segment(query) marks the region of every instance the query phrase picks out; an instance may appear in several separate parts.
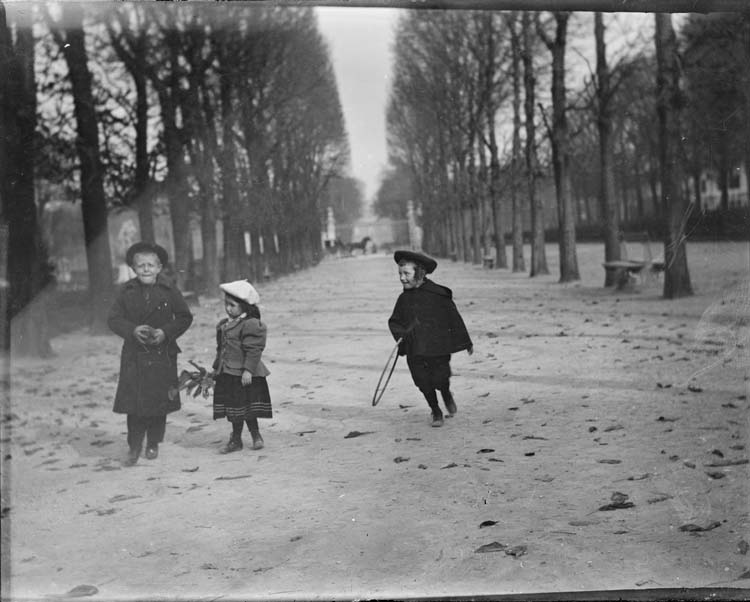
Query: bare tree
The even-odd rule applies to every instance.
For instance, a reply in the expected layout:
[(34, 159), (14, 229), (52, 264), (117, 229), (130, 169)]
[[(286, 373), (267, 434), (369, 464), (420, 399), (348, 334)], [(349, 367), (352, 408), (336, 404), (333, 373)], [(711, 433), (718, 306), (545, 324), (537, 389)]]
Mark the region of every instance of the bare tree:
[(89, 293), (91, 309), (90, 329), (95, 333), (108, 332), (106, 318), (113, 295), (113, 279), (108, 232), (107, 209), (103, 184), (103, 172), (100, 157), (98, 125), (92, 89), (92, 76), (87, 64), (87, 56), (83, 23), (84, 14), (82, 4), (60, 4), (62, 17), (60, 25), (51, 24), (51, 30), (65, 58), (72, 88), (77, 129), (76, 147), (80, 162), (80, 180), (84, 233), (89, 279)]
[(655, 13), (655, 39), (657, 62), (657, 111), (659, 119), (659, 131), (662, 197), (666, 213), (666, 237), (664, 242), (665, 272), (663, 295), (669, 299), (693, 295), (687, 263), (685, 226), (691, 209), (682, 190), (684, 158), (681, 147), (680, 115), (684, 104), (679, 85), (680, 79), (676, 38), (672, 25), (671, 14)]
[[(3, 256), (8, 262), (2, 268), (7, 281), (0, 283), (0, 293), (3, 297), (3, 333), (2, 350), (11, 347), (14, 353), (44, 356), (51, 354), (44, 290), (52, 282), (46, 251), (41, 239), (34, 193), (34, 133), (36, 122), (36, 90), (34, 72), (34, 40), (30, 10), (17, 12), (15, 22), (15, 39), (6, 20), (5, 6), (0, 6), (0, 119), (0, 189)], [(7, 325), (12, 323), (12, 332), (7, 331)]]
[[(615, 196), (612, 129), (612, 89), (610, 83), (610, 72), (607, 61), (604, 23), (602, 13), (596, 12), (594, 18), (597, 65), (596, 69), (597, 79), (596, 93), (598, 102), (597, 121), (599, 137), (600, 189), (599, 195), (605, 247), (605, 261), (615, 261), (620, 259), (619, 228), (619, 217)], [(605, 286), (615, 285), (615, 275), (613, 270), (606, 270)]]
[(522, 162), (521, 150), (521, 43), (518, 28), (518, 16), (517, 12), (512, 12), (507, 20), (507, 24), (511, 37), (511, 48), (512, 66), (511, 71), (513, 94), (513, 129), (511, 165), (512, 238), (512, 272), (525, 272), (525, 265), (523, 243), (523, 206), (522, 197), (519, 193)]
[(543, 208), (543, 201), (537, 193), (536, 186), (537, 164), (535, 116), (535, 94), (536, 78), (533, 61), (533, 20), (538, 19), (538, 15), (524, 11), (522, 15), (521, 35), (522, 39), (522, 57), (523, 69), (525, 128), (526, 138), (524, 151), (528, 194), (531, 211), (531, 228), (532, 232), (530, 277), (549, 273), (546, 259)]
[(576, 247), (575, 214), (570, 181), (568, 127), (566, 113), (565, 68), (565, 57), (568, 19), (571, 13), (565, 12), (555, 12), (556, 34), (552, 40), (537, 20), (537, 31), (552, 54), (552, 92), (553, 114), (550, 138), (552, 146), (552, 158), (557, 200), (560, 262), (560, 282), (580, 280), (577, 262)]
[(133, 184), (132, 197), (138, 212), (141, 240), (154, 241), (153, 208), (152, 188), (150, 184), (150, 164), (148, 152), (148, 109), (149, 99), (146, 66), (149, 52), (145, 10), (137, 5), (127, 5), (110, 11), (111, 18), (107, 23), (110, 41), (118, 57), (124, 64), (133, 80), (136, 96), (135, 123), (135, 175)]

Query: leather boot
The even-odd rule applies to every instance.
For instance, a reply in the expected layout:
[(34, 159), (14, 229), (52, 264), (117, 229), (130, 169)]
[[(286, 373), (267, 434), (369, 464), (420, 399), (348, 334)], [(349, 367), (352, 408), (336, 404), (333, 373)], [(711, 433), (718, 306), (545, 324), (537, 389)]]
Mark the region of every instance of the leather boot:
[(231, 436), (228, 443), (220, 450), (220, 454), (226, 454), (242, 450), (243, 448), (243, 444), (241, 438)]

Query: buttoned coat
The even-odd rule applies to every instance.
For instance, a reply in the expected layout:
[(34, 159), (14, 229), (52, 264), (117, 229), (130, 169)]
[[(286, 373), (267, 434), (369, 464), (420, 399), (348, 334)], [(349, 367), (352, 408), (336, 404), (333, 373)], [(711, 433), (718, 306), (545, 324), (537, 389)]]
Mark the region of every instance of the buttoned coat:
[(452, 290), (426, 278), (420, 287), (413, 289), (404, 290), (398, 298), (388, 324), (395, 341), (403, 337), (399, 350), (399, 355), (416, 356), (436, 356), (447, 355), (472, 348), (472, 342), (462, 318), (452, 299)]
[[(155, 284), (147, 288), (135, 277), (122, 285), (108, 316), (108, 324), (111, 330), (123, 339), (118, 385), (113, 408), (114, 412), (145, 416), (164, 415), (180, 408), (180, 398), (178, 394), (171, 399), (166, 395), (155, 395), (155, 390), (144, 386), (138, 367), (138, 353), (148, 349), (152, 352), (166, 355), (169, 361), (163, 375), (163, 382), (157, 383), (159, 392), (177, 383), (177, 355), (181, 351), (176, 341), (188, 328), (192, 322), (193, 317), (180, 291), (166, 278), (160, 275)], [(144, 324), (163, 331), (166, 337), (164, 343), (157, 347), (145, 346), (134, 337), (134, 328)]]
[(261, 359), (262, 353), (266, 344), (267, 328), (259, 319), (252, 317), (246, 317), (235, 322), (225, 318), (218, 323), (216, 335), (217, 343), (217, 351), (213, 366), (217, 374), (222, 372), (233, 375), (240, 376), (245, 369), (257, 377), (266, 377), (271, 373)]

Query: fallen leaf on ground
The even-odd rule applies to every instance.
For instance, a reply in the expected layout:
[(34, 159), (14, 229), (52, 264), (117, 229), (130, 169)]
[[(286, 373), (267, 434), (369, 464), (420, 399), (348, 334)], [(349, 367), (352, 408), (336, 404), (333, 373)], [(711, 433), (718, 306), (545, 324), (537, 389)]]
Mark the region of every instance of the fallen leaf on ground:
[(628, 481), (644, 480), (652, 476), (651, 473), (643, 473), (642, 475), (636, 476), (632, 476), (627, 478)]
[(495, 525), (497, 524), (497, 521), (491, 520), (486, 520), (481, 523), (480, 522), (479, 528), (483, 528)]
[(598, 463), (607, 464), (617, 464), (621, 463), (621, 460), (615, 459), (601, 459), (597, 461)]
[(459, 466), (455, 463), (450, 463), (442, 467), (440, 468), (443, 469), (444, 469), (456, 467)]
[(609, 504), (599, 507), (598, 511), (611, 511), (619, 509), (624, 509), (631, 508), (635, 506), (635, 504), (631, 502), (621, 502), (617, 503), (613, 503)]
[(299, 436), (303, 436), (306, 434), (311, 434), (317, 432), (314, 430), (310, 430), (308, 431), (302, 431), (295, 433)]
[(704, 527), (696, 524), (691, 523), (685, 524), (679, 527), (679, 530), (683, 532), (701, 532), (710, 531), (722, 525), (719, 521), (715, 521)]
[(64, 596), (67, 597), (82, 597), (94, 595), (98, 593), (99, 591), (97, 587), (92, 585), (85, 584), (83, 585), (79, 585), (68, 591)]
[(704, 390), (700, 387), (695, 385), (688, 385), (688, 390), (692, 392), (701, 392)]
[(661, 494), (657, 496), (647, 500), (647, 503), (652, 504), (657, 503), (668, 500), (673, 498), (673, 496), (666, 494)]
[(200, 468), (197, 466), (193, 468), (182, 469), (182, 472), (187, 472), (192, 473), (190, 472), (195, 472)]
[(350, 431), (344, 438), (346, 439), (353, 438), (364, 435), (371, 434), (374, 432), (370, 431), (363, 432), (357, 431)]
[(395, 463), (400, 463), (405, 462), (410, 460), (408, 459), (410, 458), (406, 457), (397, 456), (394, 460)]
[(477, 451), (478, 454), (485, 453), (491, 453), (495, 451), (494, 449), (490, 448), (483, 448)]
[(612, 432), (612, 431), (624, 429), (624, 426), (617, 424), (619, 425), (613, 425), (609, 426), (604, 429), (604, 432)]
[(253, 475), (247, 474), (243, 475), (231, 476), (220, 476), (215, 479), (216, 480), (233, 480), (238, 479), (249, 478)]
[(526, 554), (527, 550), (526, 546), (522, 545), (518, 545), (513, 547), (506, 550), (505, 551), (506, 554), (511, 556), (518, 557), (522, 556)]
[(707, 471), (706, 473), (710, 478), (715, 479), (720, 479), (726, 477), (725, 473), (718, 471)]
[(705, 466), (712, 467), (719, 467), (748, 464), (749, 460), (747, 459), (737, 459), (733, 460), (729, 459), (730, 460), (718, 460), (714, 462), (705, 464)]
[(492, 542), (488, 544), (485, 544), (476, 549), (474, 553), (486, 553), (504, 551), (508, 545), (497, 542)]

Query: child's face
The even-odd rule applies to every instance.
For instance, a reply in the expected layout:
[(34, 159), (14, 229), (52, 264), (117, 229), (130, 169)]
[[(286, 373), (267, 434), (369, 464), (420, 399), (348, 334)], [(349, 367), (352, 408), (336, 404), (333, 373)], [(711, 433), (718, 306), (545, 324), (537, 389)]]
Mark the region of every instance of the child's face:
[(224, 301), (225, 305), (225, 310), (227, 314), (231, 318), (235, 318), (239, 316), (244, 312), (240, 304), (234, 299), (230, 297), (225, 295)]
[(138, 279), (141, 283), (150, 285), (155, 283), (158, 275), (162, 269), (162, 265), (157, 255), (153, 253), (136, 253), (133, 259), (133, 263), (132, 267)]
[(398, 267), (399, 278), (404, 290), (408, 290), (418, 288), (422, 282), (417, 279), (416, 266), (412, 263), (406, 263)]

